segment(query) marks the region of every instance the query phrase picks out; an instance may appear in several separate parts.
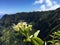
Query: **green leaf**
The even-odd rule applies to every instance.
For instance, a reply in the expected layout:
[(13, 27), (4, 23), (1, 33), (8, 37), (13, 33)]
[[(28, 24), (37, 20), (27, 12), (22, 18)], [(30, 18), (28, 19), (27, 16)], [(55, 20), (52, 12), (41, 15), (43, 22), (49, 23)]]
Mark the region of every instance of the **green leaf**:
[(60, 34), (60, 31), (58, 31), (56, 32)]
[(40, 45), (33, 39), (31, 39), (31, 43), (34, 45)]
[(29, 38), (25, 39), (24, 38), (23, 42), (31, 42), (31, 39)]
[(21, 30), (19, 30), (19, 33), (25, 36), (26, 36), (24, 32)]
[(48, 43), (51, 42), (49, 43), (53, 43), (53, 41), (51, 40), (49, 40)]
[(51, 35), (49, 36), (53, 38), (55, 36)]
[(43, 45), (43, 43), (42, 39), (41, 39), (38, 37), (33, 37), (33, 38), (39, 45)]
[(37, 31), (34, 33), (34, 37), (37, 37), (40, 31), (39, 29), (38, 31)]

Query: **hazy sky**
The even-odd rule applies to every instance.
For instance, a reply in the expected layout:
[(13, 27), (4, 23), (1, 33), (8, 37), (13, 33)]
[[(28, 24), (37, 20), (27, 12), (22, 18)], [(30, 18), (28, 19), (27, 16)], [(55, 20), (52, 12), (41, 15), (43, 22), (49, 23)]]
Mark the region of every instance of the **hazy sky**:
[(19, 12), (23, 12), (36, 11), (42, 11), (53, 10), (59, 7), (60, 7), (60, 0), (0, 0), (0, 14), (6, 14), (7, 12), (7, 14)]

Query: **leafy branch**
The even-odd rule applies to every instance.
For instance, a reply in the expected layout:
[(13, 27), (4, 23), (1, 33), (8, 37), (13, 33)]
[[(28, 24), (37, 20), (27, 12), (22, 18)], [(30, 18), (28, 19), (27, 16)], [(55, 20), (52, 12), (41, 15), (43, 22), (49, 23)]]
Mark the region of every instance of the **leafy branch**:
[(43, 43), (42, 39), (41, 39), (38, 37), (37, 37), (40, 31), (41, 30), (37, 30), (34, 34), (30, 34), (30, 31), (32, 31), (32, 25), (29, 25), (25, 22), (21, 22), (16, 25), (14, 23), (13, 29), (19, 33), (20, 34), (26, 37), (23, 41), (24, 42), (29, 42), (33, 44), (34, 45), (43, 45)]

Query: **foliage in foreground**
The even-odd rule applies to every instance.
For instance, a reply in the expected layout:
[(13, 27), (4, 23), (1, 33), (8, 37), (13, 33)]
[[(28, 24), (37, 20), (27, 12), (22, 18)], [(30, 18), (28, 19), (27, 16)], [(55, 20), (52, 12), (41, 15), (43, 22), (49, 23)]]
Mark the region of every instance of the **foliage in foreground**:
[(47, 41), (51, 43), (51, 45), (60, 45), (60, 30), (57, 31), (52, 33), (52, 35), (50, 35), (52, 38), (52, 40)]
[[(23, 40), (26, 42), (30, 42), (35, 45), (43, 45), (43, 43), (42, 39), (41, 39), (38, 37), (37, 37), (40, 31), (41, 30), (39, 30), (33, 34), (31, 36), (30, 32), (32, 29), (32, 25), (28, 25), (28, 27), (26, 22), (22, 23), (18, 23), (18, 24), (13, 26), (13, 28), (21, 34), (27, 38)], [(50, 35), (52, 38), (52, 40), (48, 40), (48, 41), (44, 43), (44, 45), (48, 45), (46, 44), (50, 42), (51, 44), (49, 45), (56, 45), (56, 44), (60, 45), (60, 30), (57, 31), (52, 33), (52, 35)]]
[[(42, 44), (47, 45), (48, 43), (52, 43), (48, 45), (60, 45), (60, 30), (57, 31), (52, 33), (52, 35), (49, 35), (53, 38), (52, 39), (47, 41), (43, 41), (43, 39), (39, 38), (38, 35), (40, 31), (41, 30), (37, 30), (35, 33), (31, 33), (32, 29), (32, 25), (29, 25), (25, 22), (20, 22), (22, 23), (18, 23), (16, 26), (14, 23), (13, 29), (15, 30), (10, 29), (10, 30), (7, 29), (6, 31), (5, 28), (2, 32), (3, 37), (2, 35), (0, 38), (0, 45), (31, 45), (31, 43), (34, 45), (44, 45)], [(16, 32), (15, 33), (15, 31), (16, 31)], [(28, 44), (28, 42), (29, 42), (29, 43)], [(44, 44), (44, 42), (45, 42), (45, 43)]]
[(27, 25), (27, 23), (25, 22), (23, 23), (18, 23), (18, 24), (13, 26), (14, 30), (18, 32), (20, 34), (21, 34), (26, 37), (23, 41), (25, 42), (29, 42), (33, 44), (34, 45), (43, 45), (43, 43), (42, 39), (41, 39), (38, 37), (37, 37), (40, 31), (41, 30), (39, 30), (33, 34), (30, 34), (30, 31), (32, 31), (32, 25)]

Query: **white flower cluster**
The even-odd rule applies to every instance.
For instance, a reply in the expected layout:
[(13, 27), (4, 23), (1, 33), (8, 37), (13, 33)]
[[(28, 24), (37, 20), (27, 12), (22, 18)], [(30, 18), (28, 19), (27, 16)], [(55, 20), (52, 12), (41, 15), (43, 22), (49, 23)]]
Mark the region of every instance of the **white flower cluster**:
[(24, 31), (28, 29), (28, 30), (32, 30), (32, 25), (27, 25), (27, 23), (25, 22), (20, 22), (22, 23), (18, 23), (16, 26), (14, 23), (13, 28), (16, 32), (17, 31), (21, 30)]

